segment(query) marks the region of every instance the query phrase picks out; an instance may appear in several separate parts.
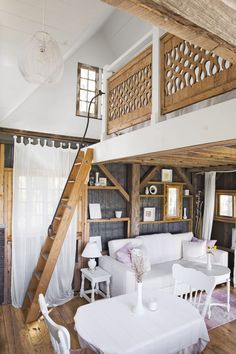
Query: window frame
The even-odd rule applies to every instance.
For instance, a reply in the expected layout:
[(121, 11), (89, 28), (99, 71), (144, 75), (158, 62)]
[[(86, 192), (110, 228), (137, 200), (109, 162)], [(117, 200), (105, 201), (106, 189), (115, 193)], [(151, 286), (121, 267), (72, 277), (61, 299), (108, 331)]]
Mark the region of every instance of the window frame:
[[(87, 117), (88, 113), (80, 111), (80, 90), (82, 89), (80, 86), (81, 73), (81, 69), (91, 70), (95, 71), (95, 91), (94, 95), (96, 95), (98, 92), (100, 88), (100, 76), (99, 71), (101, 70), (97, 67), (82, 63), (78, 63), (77, 70), (77, 81), (76, 102), (76, 116), (85, 117)], [(99, 103), (100, 101), (98, 96), (94, 101), (95, 105), (94, 113), (90, 113), (90, 118), (98, 119), (102, 119), (99, 116)], [(94, 92), (87, 89), (88, 90), (84, 90), (88, 92)], [(88, 102), (89, 104), (89, 101), (85, 101), (81, 100), (84, 102)]]
[[(236, 222), (236, 190), (216, 190), (215, 199), (215, 203), (214, 220), (219, 221), (225, 222), (234, 223)], [(233, 200), (232, 203), (232, 216), (228, 216), (222, 215), (220, 213), (220, 196), (223, 195), (231, 196)]]

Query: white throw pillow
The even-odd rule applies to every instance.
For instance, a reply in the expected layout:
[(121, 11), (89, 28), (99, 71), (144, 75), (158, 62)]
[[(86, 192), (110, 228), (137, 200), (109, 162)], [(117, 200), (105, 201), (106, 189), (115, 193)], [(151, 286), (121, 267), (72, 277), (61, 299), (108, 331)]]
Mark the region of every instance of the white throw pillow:
[(205, 255), (207, 250), (207, 241), (191, 242), (187, 241), (183, 241), (183, 259), (186, 260), (192, 260), (201, 257)]

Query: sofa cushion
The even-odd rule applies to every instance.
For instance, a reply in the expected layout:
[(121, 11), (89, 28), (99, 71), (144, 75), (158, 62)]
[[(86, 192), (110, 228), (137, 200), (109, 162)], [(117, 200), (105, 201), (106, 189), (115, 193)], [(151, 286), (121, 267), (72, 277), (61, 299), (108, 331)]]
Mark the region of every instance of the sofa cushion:
[(183, 244), (183, 259), (186, 260), (195, 260), (193, 259), (199, 258), (205, 255), (206, 254), (207, 246), (207, 241), (192, 242), (184, 241)]
[(142, 241), (138, 239), (134, 239), (126, 238), (125, 239), (121, 239), (113, 240), (109, 241), (108, 244), (109, 255), (114, 258), (116, 258), (116, 251), (118, 250), (126, 244), (131, 242), (133, 247), (138, 246), (142, 244)]
[(186, 240), (190, 241), (193, 236), (192, 232), (182, 233), (173, 235), (169, 233), (157, 234), (141, 236), (137, 237), (142, 240), (143, 245), (146, 247), (151, 264), (156, 264), (176, 260), (182, 258), (182, 241)]
[(128, 242), (115, 252), (116, 256), (116, 259), (122, 263), (126, 264), (127, 266), (131, 267), (131, 252), (133, 248), (132, 242)]

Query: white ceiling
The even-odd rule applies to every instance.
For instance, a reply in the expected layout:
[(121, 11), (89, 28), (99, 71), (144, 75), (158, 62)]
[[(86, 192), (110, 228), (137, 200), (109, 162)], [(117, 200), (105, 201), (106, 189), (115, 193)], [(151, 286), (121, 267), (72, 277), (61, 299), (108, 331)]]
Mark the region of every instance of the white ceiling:
[[(38, 86), (27, 83), (22, 77), (18, 69), (17, 62), (18, 53), (23, 47), (25, 42), (38, 30), (42, 29), (42, 14), (43, 0), (0, 0), (0, 102), (0, 123), (8, 117)], [(114, 9), (98, 0), (46, 0), (45, 23), (45, 30), (51, 34), (58, 43), (65, 58), (68, 58), (83, 43), (104, 24)]]

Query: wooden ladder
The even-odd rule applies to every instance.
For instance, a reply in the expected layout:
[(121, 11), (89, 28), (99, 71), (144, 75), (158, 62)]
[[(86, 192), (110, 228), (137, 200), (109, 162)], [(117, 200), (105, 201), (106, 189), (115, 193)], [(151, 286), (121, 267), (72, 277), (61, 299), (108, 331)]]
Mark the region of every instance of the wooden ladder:
[(45, 294), (47, 289), (54, 269), (70, 224), (80, 195), (84, 184), (86, 184), (91, 167), (93, 156), (93, 149), (87, 149), (85, 154), (81, 150), (77, 155), (71, 170), (63, 191), (51, 224), (48, 230), (48, 235), (42, 248), (37, 265), (32, 275), (25, 297), (22, 308), (25, 318), (26, 323), (34, 321), (38, 319), (40, 313), (38, 301), (38, 297), (40, 293)]

